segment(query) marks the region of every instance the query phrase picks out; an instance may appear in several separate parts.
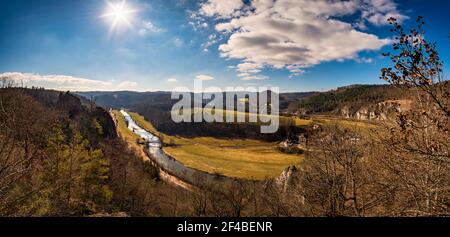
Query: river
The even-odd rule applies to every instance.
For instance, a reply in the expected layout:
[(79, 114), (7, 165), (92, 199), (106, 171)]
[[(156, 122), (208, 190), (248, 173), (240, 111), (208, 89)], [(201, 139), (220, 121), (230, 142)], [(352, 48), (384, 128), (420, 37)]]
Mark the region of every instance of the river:
[(147, 145), (146, 151), (151, 160), (157, 164), (160, 168), (172, 175), (188, 183), (192, 184), (196, 186), (203, 185), (208, 185), (220, 183), (228, 184), (232, 181), (236, 181), (236, 179), (220, 175), (212, 174), (185, 166), (181, 163), (164, 152), (162, 148), (162, 143), (160, 139), (156, 136), (137, 125), (130, 115), (126, 111), (122, 110), (119, 112), (124, 116), (129, 130), (133, 131), (134, 133), (138, 135), (146, 141), (148, 146)]

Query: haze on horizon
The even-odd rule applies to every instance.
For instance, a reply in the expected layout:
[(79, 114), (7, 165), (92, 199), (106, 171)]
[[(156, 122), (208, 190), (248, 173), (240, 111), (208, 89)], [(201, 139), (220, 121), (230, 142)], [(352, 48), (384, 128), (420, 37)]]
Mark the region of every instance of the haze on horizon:
[(65, 1), (49, 0), (44, 4), (29, 0), (2, 1), (0, 31), (0, 76), (6, 76), (30, 86), (41, 86), (51, 89), (79, 91), (111, 91), (120, 90), (143, 91), (167, 91), (181, 86), (192, 88), (194, 79), (202, 80), (205, 87), (212, 86), (224, 88), (230, 86), (278, 86), (281, 92), (298, 91), (326, 90), (350, 84), (379, 84), (379, 70), (388, 63), (381, 56), (392, 41), (386, 19), (393, 16), (407, 26), (414, 23), (416, 16), (423, 15), (427, 23), (427, 36), (437, 43), (444, 63), (449, 61), (448, 26), (450, 18), (445, 11), (450, 8), (450, 3), (441, 1), (360, 0), (341, 1), (281, 0), (274, 2), (270, 0), (205, 0), (199, 1), (177, 0), (149, 0)]

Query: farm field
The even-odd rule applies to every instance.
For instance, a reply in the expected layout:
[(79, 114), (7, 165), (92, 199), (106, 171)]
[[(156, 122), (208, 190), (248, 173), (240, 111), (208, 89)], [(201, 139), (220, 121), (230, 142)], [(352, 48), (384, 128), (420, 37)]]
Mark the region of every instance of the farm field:
[[(315, 115), (307, 119), (298, 117), (279, 116), (280, 125), (285, 125), (289, 123), (296, 126), (307, 126), (313, 124), (325, 125), (336, 124), (349, 128), (376, 128), (378, 125), (366, 121), (350, 119), (346, 119), (341, 117), (321, 115)], [(215, 109), (203, 108), (203, 111), (212, 114), (217, 113), (221, 113), (224, 117), (224, 122), (226, 114), (232, 114), (236, 117), (238, 115), (245, 116), (245, 121), (248, 121), (250, 116), (254, 115), (256, 118), (257, 116), (251, 113), (245, 112), (234, 111), (219, 109)], [(275, 117), (277, 115), (258, 115), (261, 117), (265, 118), (265, 120)], [(192, 113), (202, 113), (202, 108), (194, 108)], [(264, 123), (257, 119), (258, 123)]]
[[(163, 147), (164, 151), (185, 165), (189, 167), (212, 173), (233, 177), (258, 180), (275, 177), (279, 175), (285, 168), (291, 165), (299, 165), (304, 155), (287, 154), (280, 152), (277, 148), (277, 143), (273, 143), (256, 140), (246, 139), (222, 139), (211, 137), (202, 137), (188, 138), (180, 136), (172, 136), (161, 133), (148, 121), (142, 116), (133, 112), (129, 113), (137, 124), (148, 131), (162, 138), (163, 142), (171, 145)], [(375, 125), (365, 122), (326, 117), (314, 117), (310, 119), (292, 118), (280, 116), (280, 124), (284, 124), (290, 119), (294, 122), (295, 126), (307, 126), (311, 124), (331, 124), (336, 123), (349, 128), (361, 130), (368, 130), (375, 127)], [(142, 150), (142, 146), (136, 144), (137, 136), (127, 129), (123, 118), (118, 120), (118, 128), (121, 135), (133, 146)], [(112, 111), (116, 117), (121, 117), (121, 114), (117, 111)], [(201, 111), (196, 109), (195, 113)], [(250, 115), (245, 113), (247, 117)]]
[[(240, 116), (245, 117), (245, 121), (249, 121), (249, 116), (254, 116), (257, 122), (257, 123), (266, 124), (266, 122), (263, 122), (259, 119), (261, 118), (266, 121), (276, 117), (276, 115), (257, 115), (253, 113), (237, 111), (233, 111), (214, 108), (216, 109), (206, 108), (194, 108), (191, 113), (195, 114), (200, 113), (208, 113), (212, 115), (216, 113), (222, 114), (223, 116), (223, 121), (226, 121), (226, 116), (229, 115), (233, 115), (236, 119), (233, 121), (237, 121), (237, 116)], [(314, 120), (297, 118), (292, 118), (284, 116), (279, 116), (279, 119), (280, 125), (284, 125), (288, 123), (292, 120), (296, 126), (305, 126), (310, 125), (313, 121)], [(189, 109), (184, 112), (189, 113)]]
[(241, 178), (259, 180), (278, 176), (287, 167), (291, 165), (297, 165), (302, 161), (303, 155), (293, 155), (280, 152), (276, 149), (277, 144), (257, 140), (239, 139), (220, 139), (209, 137), (186, 138), (178, 136), (170, 136), (160, 133), (142, 116), (136, 113), (129, 113), (138, 125), (151, 132), (163, 137), (163, 141), (173, 143), (173, 146), (164, 147), (164, 151), (185, 165), (189, 167), (205, 171), (211, 173), (215, 173), (227, 176)]

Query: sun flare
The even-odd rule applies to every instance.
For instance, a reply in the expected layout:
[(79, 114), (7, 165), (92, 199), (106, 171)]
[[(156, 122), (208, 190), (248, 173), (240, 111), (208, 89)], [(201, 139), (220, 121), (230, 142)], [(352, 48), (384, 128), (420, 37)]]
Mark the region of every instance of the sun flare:
[(111, 32), (115, 30), (120, 26), (125, 24), (126, 25), (130, 27), (131, 27), (131, 23), (130, 20), (132, 16), (132, 14), (136, 12), (136, 10), (129, 7), (126, 0), (122, 0), (122, 1), (114, 3), (107, 1), (108, 7), (107, 12), (100, 17), (104, 18), (108, 18), (112, 20), (111, 24), (110, 31)]

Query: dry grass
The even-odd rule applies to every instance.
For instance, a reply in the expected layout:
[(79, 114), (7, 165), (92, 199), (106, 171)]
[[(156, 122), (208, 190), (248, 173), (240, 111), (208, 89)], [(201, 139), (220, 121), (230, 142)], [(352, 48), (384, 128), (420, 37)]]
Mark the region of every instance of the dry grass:
[[(161, 133), (149, 122), (142, 116), (136, 113), (131, 112), (130, 114), (138, 125), (150, 132), (162, 137), (165, 143), (170, 143), (175, 146), (164, 146), (164, 151), (171, 155), (186, 166), (212, 173), (216, 173), (232, 177), (251, 179), (259, 180), (278, 176), (287, 166), (299, 164), (303, 157), (302, 155), (293, 155), (280, 152), (276, 148), (277, 144), (257, 140), (241, 139), (221, 139), (210, 137), (203, 137), (189, 138), (178, 136), (171, 136)], [(305, 119), (284, 117), (280, 117), (280, 124), (286, 123), (288, 119), (293, 120), (296, 126), (307, 126), (313, 123), (324, 124), (328, 124), (337, 123), (345, 127), (362, 129), (367, 130), (376, 126), (366, 122), (348, 120), (329, 117), (314, 117), (310, 119)], [(135, 141), (136, 137), (128, 134), (132, 131), (128, 131), (123, 120), (123, 126), (127, 131), (123, 132), (126, 138)], [(194, 110), (194, 112), (200, 112), (200, 110)], [(119, 130), (123, 130), (119, 124)], [(248, 113), (244, 114), (248, 117)]]
[(260, 180), (278, 176), (287, 166), (298, 164), (303, 156), (285, 154), (278, 151), (273, 144), (265, 144), (257, 146), (248, 144), (244, 141), (237, 147), (227, 147), (222, 144), (218, 143), (214, 145), (209, 145), (198, 143), (196, 144), (184, 145), (177, 147), (165, 147), (165, 151), (187, 166), (206, 171), (212, 173), (216, 173), (228, 176), (242, 178)]
[(119, 134), (120, 137), (125, 141), (126, 141), (130, 149), (134, 150), (142, 159), (147, 160), (148, 160), (148, 158), (144, 151), (144, 146), (137, 143), (139, 136), (128, 129), (124, 118), (120, 111), (114, 110), (113, 109), (112, 113), (117, 122), (117, 130)]
[(205, 171), (211, 173), (215, 173), (233, 177), (260, 180), (275, 177), (281, 174), (284, 169), (290, 165), (297, 165), (304, 156), (287, 154), (281, 152), (276, 149), (277, 144), (257, 140), (243, 139), (221, 139), (210, 137), (204, 137), (188, 138), (177, 136), (169, 136), (165, 134), (161, 134), (154, 128), (152, 124), (136, 113), (130, 113), (137, 124), (145, 129), (158, 135), (163, 135), (165, 142), (172, 141), (175, 146), (164, 147), (164, 151), (185, 165), (189, 167)]

